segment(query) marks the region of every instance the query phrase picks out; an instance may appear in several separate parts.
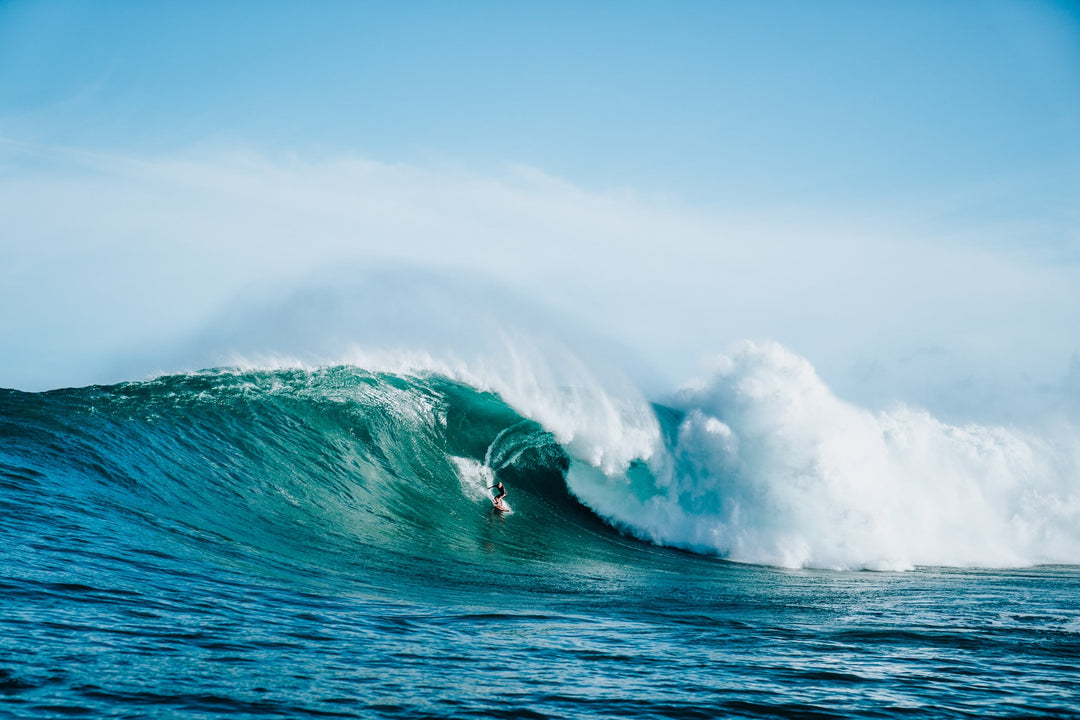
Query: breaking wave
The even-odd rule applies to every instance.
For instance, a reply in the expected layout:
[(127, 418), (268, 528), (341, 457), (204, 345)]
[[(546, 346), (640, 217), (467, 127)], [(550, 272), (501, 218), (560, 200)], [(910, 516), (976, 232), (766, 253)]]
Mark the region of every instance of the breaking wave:
[(746, 343), (718, 361), (712, 376), (655, 403), (626, 384), (601, 379), (582, 363), (545, 364), (539, 347), (509, 351), (510, 363), (447, 362), (416, 354), (355, 354), (352, 363), (325, 367), (263, 366), (170, 375), (146, 381), (35, 394), (4, 390), (2, 458), (8, 473), (39, 473), (97, 487), (114, 505), (162, 527), (213, 534), (287, 564), (356, 573), (356, 547), (366, 548), (363, 573), (396, 574), (402, 557), (483, 563), (493, 541), (488, 486), (505, 481), (513, 513), (496, 521), (513, 527), (496, 540), (501, 552), (572, 565), (600, 557), (639, 562), (625, 536), (735, 561), (786, 567), (904, 569), (917, 565), (988, 566), (1080, 564), (1080, 452), (1073, 432), (1051, 437), (1008, 427), (949, 425), (920, 410), (901, 407), (875, 413), (840, 400), (825, 386), (809, 363), (778, 345)]

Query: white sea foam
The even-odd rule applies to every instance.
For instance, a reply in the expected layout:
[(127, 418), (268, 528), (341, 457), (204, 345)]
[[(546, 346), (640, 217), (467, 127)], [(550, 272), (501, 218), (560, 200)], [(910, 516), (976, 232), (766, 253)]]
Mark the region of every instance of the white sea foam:
[(1080, 563), (1080, 444), (1074, 431), (1053, 439), (1006, 427), (948, 425), (922, 411), (899, 407), (886, 412), (870, 412), (840, 400), (822, 382), (809, 362), (774, 344), (744, 343), (734, 354), (721, 358), (713, 377), (678, 393), (676, 405), (686, 413), (667, 452), (654, 457), (647, 468), (620, 477), (597, 472), (578, 464), (570, 474), (572, 491), (599, 513), (643, 537), (662, 543), (720, 554), (737, 561), (792, 567), (903, 569), (916, 565), (1010, 566), (1040, 563)]

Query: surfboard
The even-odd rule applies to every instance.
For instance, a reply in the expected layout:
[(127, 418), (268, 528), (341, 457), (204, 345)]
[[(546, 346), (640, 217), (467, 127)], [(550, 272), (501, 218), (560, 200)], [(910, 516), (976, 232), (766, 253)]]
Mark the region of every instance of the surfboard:
[(499, 511), (504, 512), (508, 512), (510, 509), (505, 503), (502, 499), (491, 498), (494, 508)]

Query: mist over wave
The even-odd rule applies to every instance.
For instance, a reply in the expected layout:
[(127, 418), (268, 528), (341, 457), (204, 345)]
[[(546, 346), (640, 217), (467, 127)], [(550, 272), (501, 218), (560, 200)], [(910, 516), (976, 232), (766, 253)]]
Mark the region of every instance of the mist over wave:
[[(570, 492), (600, 517), (637, 538), (742, 562), (790, 567), (904, 569), (917, 565), (998, 566), (1080, 562), (1080, 440), (1072, 425), (1053, 432), (976, 424), (950, 425), (921, 410), (902, 406), (874, 412), (843, 401), (830, 390), (807, 361), (779, 345), (746, 342), (718, 360), (712, 375), (674, 392), (661, 392), (627, 361), (627, 354), (503, 291), (411, 272), (370, 275), (365, 283), (325, 284), (277, 300), (240, 307), (201, 339), (189, 362), (193, 368), (223, 362), (252, 369), (344, 365), (407, 377), (441, 376), (499, 397), (523, 417), (538, 422), (572, 458), (565, 482)], [(463, 470), (458, 473), (484, 474), (484, 466)]]
[(618, 343), (599, 336), (487, 279), (388, 265), (372, 270), (343, 269), (285, 293), (272, 291), (242, 299), (165, 365), (170, 371), (227, 365), (255, 369), (349, 365), (371, 371), (417, 375), (437, 374), (498, 395), (524, 415), (538, 421), (576, 456), (612, 475), (623, 473), (634, 460), (649, 458), (660, 445), (660, 430), (648, 398), (664, 385), (655, 372)]

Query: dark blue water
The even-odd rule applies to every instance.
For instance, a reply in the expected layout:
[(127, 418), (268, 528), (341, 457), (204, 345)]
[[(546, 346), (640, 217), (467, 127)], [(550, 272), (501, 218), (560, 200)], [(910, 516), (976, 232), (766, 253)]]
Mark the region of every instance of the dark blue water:
[[(0, 715), (8, 717), (195, 718), (246, 717), (474, 718), (955, 717), (1080, 717), (1080, 567), (1048, 567), (1007, 570), (920, 568), (902, 573), (785, 570), (740, 564), (639, 542), (609, 527), (568, 493), (563, 478), (572, 460), (543, 428), (519, 416), (495, 396), (437, 378), (402, 378), (339, 368), (316, 372), (205, 373), (116, 386), (32, 394), (0, 390)], [(514, 512), (504, 516), (472, 491), (489, 478), (506, 482)]]

